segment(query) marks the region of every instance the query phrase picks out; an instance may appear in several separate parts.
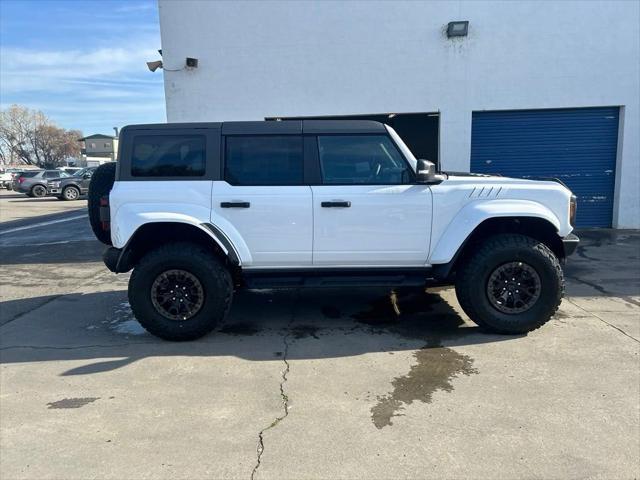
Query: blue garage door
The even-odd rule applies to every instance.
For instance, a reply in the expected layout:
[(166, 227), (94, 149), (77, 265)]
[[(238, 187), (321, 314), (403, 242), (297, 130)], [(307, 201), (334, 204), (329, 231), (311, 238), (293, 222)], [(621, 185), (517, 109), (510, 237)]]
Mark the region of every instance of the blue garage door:
[(618, 107), (597, 108), (480, 112), (474, 112), (472, 124), (471, 172), (497, 174), (513, 177), (554, 177), (564, 182), (578, 198), (578, 210), (576, 222), (578, 227), (611, 227), (613, 207), (616, 155), (618, 136)]

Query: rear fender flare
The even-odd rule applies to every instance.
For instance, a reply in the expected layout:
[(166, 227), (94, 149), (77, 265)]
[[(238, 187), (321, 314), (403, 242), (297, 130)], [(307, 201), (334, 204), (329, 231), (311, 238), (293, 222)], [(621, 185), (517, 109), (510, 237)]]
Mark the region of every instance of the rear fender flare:
[(134, 213), (128, 212), (128, 215), (119, 215), (119, 220), (127, 219), (123, 221), (112, 222), (112, 227), (115, 226), (113, 238), (118, 242), (113, 245), (122, 248), (123, 254), (125, 254), (132, 241), (139, 229), (146, 225), (153, 223), (177, 223), (190, 225), (202, 231), (218, 245), (224, 254), (232, 260), (236, 265), (241, 266), (246, 257), (238, 249), (234, 242), (225, 234), (223, 230), (207, 221), (202, 221), (197, 217), (185, 214), (179, 214), (173, 213), (169, 214), (162, 212), (140, 212)]

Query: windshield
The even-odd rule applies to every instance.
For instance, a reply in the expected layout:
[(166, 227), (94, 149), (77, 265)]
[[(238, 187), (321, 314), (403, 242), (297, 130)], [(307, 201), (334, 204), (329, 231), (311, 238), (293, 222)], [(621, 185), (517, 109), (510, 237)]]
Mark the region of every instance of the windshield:
[(410, 164), (410, 165), (414, 172), (416, 172), (417, 166), (417, 160), (411, 151), (391, 126), (385, 125), (386, 128), (394, 141)]
[(72, 176), (76, 177), (80, 177), (81, 176), (86, 172), (88, 171), (88, 168), (85, 168), (78, 170), (74, 172)]

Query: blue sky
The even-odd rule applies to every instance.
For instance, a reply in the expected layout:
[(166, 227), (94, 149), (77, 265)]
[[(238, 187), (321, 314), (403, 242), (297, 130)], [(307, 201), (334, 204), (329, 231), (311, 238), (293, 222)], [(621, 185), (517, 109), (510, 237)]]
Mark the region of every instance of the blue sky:
[(166, 121), (162, 71), (151, 73), (146, 66), (146, 61), (161, 59), (157, 51), (161, 47), (157, 0), (0, 0), (0, 104), (3, 109), (14, 103), (41, 110), (60, 126), (82, 130), (84, 134), (102, 133), (112, 134), (114, 126), (121, 127), (126, 124), (162, 122)]

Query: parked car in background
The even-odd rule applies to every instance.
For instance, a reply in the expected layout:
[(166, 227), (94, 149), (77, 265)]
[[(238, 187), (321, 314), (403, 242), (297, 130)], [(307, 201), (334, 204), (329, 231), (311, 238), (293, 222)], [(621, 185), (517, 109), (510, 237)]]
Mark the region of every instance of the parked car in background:
[(59, 171), (60, 170), (70, 174), (73, 175), (84, 168), (80, 167), (60, 167)]
[(47, 193), (56, 197), (61, 200), (77, 200), (88, 192), (90, 180), (93, 173), (97, 167), (89, 167), (77, 170), (72, 176), (68, 177), (54, 178), (47, 181)]
[(44, 197), (47, 193), (47, 183), (48, 179), (70, 177), (68, 173), (58, 170), (36, 170), (32, 171), (25, 171), (15, 178), (12, 184), (13, 190), (14, 190), (20, 193), (24, 193), (32, 197)]
[(0, 185), (8, 190), (12, 190), (13, 180), (21, 173), (26, 170), (21, 168), (9, 167), (11, 168), (6, 168), (2, 174), (0, 174), (0, 177), (2, 180)]
[(0, 171), (0, 188), (11, 189), (11, 186), (13, 179), (11, 172), (4, 170), (6, 171)]

